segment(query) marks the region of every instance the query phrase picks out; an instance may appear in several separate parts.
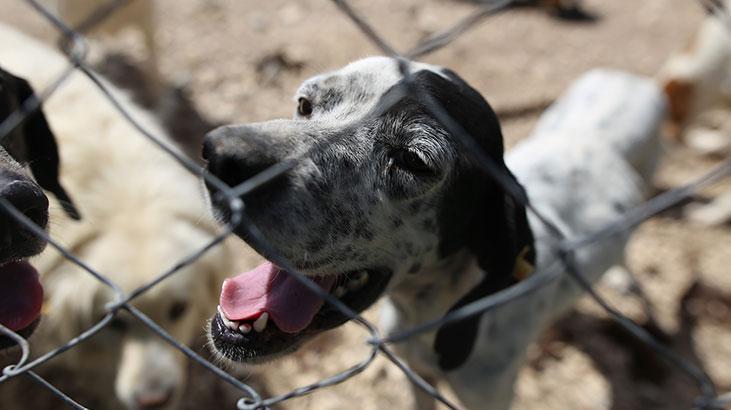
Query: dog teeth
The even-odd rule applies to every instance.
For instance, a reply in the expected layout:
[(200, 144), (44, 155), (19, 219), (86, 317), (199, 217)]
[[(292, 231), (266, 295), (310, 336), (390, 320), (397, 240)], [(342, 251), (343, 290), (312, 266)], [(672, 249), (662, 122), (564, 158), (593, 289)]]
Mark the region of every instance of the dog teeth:
[(253, 327), (256, 332), (262, 332), (266, 327), (268, 319), (269, 316), (267, 312), (264, 312), (256, 320), (253, 324)]
[(226, 326), (228, 328), (232, 330), (237, 330), (238, 326), (237, 323), (226, 319), (224, 319), (224, 323)]
[(226, 317), (219, 304), (219, 306), (217, 306), (217, 310), (223, 322), (226, 327), (232, 330), (236, 330), (238, 328), (238, 324), (236, 322), (232, 321)]
[[(227, 318), (220, 306), (217, 306), (217, 310), (225, 326), (229, 329), (234, 331), (238, 331), (241, 333), (246, 334), (250, 332), (252, 328), (252, 325), (248, 323), (241, 323), (237, 321), (233, 321)], [(266, 323), (266, 319), (264, 325), (264, 327)]]

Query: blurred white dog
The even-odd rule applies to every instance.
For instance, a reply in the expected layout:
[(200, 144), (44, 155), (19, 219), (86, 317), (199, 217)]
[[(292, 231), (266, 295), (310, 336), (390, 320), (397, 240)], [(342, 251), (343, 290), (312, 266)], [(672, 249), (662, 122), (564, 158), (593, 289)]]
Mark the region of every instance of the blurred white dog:
[[(720, 107), (731, 108), (731, 0), (724, 0), (724, 7), (716, 10), (716, 14), (709, 14), (703, 21), (700, 27), (686, 47), (672, 56), (662, 68), (660, 75), (669, 104), (670, 112), (670, 134), (676, 140), (687, 143), (701, 152), (722, 154), (728, 151), (731, 140), (726, 134), (713, 130), (694, 130), (693, 135), (684, 135), (688, 127), (702, 114), (714, 108)], [(691, 220), (708, 225), (721, 224), (731, 219), (731, 191), (727, 191), (716, 198), (709, 204), (692, 208), (689, 214)]]
[[(51, 210), (51, 235), (80, 259), (128, 292), (147, 283), (211, 241), (220, 230), (206, 208), (198, 179), (178, 164), (172, 157), (150, 143), (121, 116), (83, 73), (76, 72), (45, 102), (44, 109), (60, 146), (62, 179), (73, 194), (82, 216), (81, 222), (69, 220), (59, 207)], [(121, 312), (108, 328), (89, 340), (63, 354), (51, 363), (73, 370), (73, 377), (90, 376), (92, 393), (105, 395), (104, 407), (119, 407), (111, 397), (115, 395), (123, 405), (130, 408), (175, 407), (186, 381), (186, 363), (184, 355), (155, 335), (126, 312)], [(229, 246), (241, 246), (236, 241), (220, 245), (134, 300), (133, 304), (181, 342), (188, 343), (201, 334), (205, 321), (215, 309), (223, 277), (234, 269)], [(35, 341), (34, 353), (42, 353), (65, 344), (105, 316), (107, 304), (115, 300), (112, 290), (54, 250), (47, 250), (36, 263), (46, 286), (45, 319)], [(57, 52), (5, 26), (0, 26), (0, 60), (4, 67), (25, 77), (38, 91), (50, 84), (69, 64)], [(115, 96), (138, 122), (169, 146), (174, 145), (156, 121), (147, 113), (133, 105), (127, 95), (107, 84)]]
[[(696, 33), (686, 46), (668, 59), (660, 74), (669, 103), (673, 132), (678, 138), (685, 127), (702, 113), (718, 105), (731, 103), (731, 17), (727, 15), (709, 15), (704, 19)], [(725, 10), (719, 9), (719, 13), (728, 13), (731, 8), (731, 1), (725, 0)]]

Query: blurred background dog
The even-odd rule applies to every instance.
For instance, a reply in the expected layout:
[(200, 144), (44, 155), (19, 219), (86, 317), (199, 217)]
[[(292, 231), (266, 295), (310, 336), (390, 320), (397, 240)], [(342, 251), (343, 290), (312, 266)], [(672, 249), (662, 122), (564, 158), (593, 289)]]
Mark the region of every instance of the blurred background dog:
[[(149, 282), (210, 242), (220, 232), (204, 205), (198, 179), (167, 154), (155, 147), (127, 123), (84, 75), (76, 72), (46, 103), (46, 113), (58, 136), (62, 161), (61, 173), (70, 191), (74, 193), (84, 220), (76, 223), (61, 212), (51, 210), (51, 234), (78, 257), (128, 292)], [(72, 372), (75, 380), (84, 380), (95, 400), (88, 404), (95, 408), (149, 408), (174, 407), (185, 387), (186, 367), (184, 355), (122, 312), (102, 333), (54, 361), (53, 365)], [(182, 343), (190, 343), (201, 333), (204, 322), (215, 306), (223, 277), (234, 269), (228, 246), (238, 246), (231, 243), (216, 247), (176, 273), (174, 280), (165, 280), (132, 303)], [(44, 308), (46, 320), (36, 339), (34, 352), (45, 352), (68, 341), (103, 318), (115, 296), (111, 289), (54, 250), (48, 250), (36, 261), (47, 289)], [(40, 86), (48, 83), (66, 64), (64, 58), (45, 46), (7, 27), (0, 29), (0, 62), (28, 77), (32, 84)], [(135, 106), (124, 93), (107, 83), (113, 94), (136, 119), (175, 150), (181, 152), (153, 117)]]
[[(721, 130), (728, 122), (728, 113), (722, 110), (731, 108), (731, 20), (726, 13), (731, 7), (731, 1), (726, 0), (709, 6), (708, 14), (698, 29), (684, 48), (673, 54), (662, 69), (660, 76), (670, 107), (670, 117), (668, 132), (672, 139), (704, 155), (722, 157), (729, 155), (731, 144), (731, 138)], [(710, 203), (690, 207), (688, 213), (689, 219), (704, 225), (719, 225), (731, 220), (731, 190), (717, 195)]]

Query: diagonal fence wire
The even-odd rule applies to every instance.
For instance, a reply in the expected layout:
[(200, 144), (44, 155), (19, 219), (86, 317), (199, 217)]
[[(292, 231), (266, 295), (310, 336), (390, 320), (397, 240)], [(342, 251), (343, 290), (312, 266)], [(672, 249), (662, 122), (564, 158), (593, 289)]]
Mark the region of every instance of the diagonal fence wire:
[[(722, 408), (731, 403), (731, 393), (718, 395), (710, 378), (699, 368), (661, 344), (641, 327), (615, 309), (594, 291), (591, 284), (581, 273), (573, 259), (574, 253), (583, 247), (608, 237), (626, 232), (659, 212), (677, 205), (703, 187), (731, 173), (731, 160), (726, 161), (695, 181), (650, 200), (594, 233), (580, 238), (569, 238), (547, 217), (533, 207), (522, 189), (499, 168), (475, 143), (474, 139), (435, 101), (411, 86), (410, 59), (424, 56), (448, 45), (484, 19), (506, 9), (514, 0), (487, 1), (475, 11), (446, 30), (428, 38), (402, 55), (376, 32), (368, 22), (344, 0), (332, 0), (336, 7), (348, 18), (383, 52), (396, 60), (402, 76), (403, 91), (419, 98), (437, 121), (460, 141), (464, 148), (505, 191), (537, 217), (562, 244), (548, 267), (516, 285), (471, 303), (444, 316), (382, 338), (376, 327), (298, 271), (269, 244), (247, 216), (245, 204), (240, 197), (281, 175), (295, 164), (291, 161), (279, 163), (234, 187), (229, 186), (165, 143), (140, 124), (113, 95), (85, 61), (88, 48), (81, 33), (90, 30), (128, 3), (142, 0), (111, 0), (102, 4), (76, 27), (71, 29), (36, 0), (24, 0), (56, 28), (61, 36), (59, 41), (70, 62), (69, 68), (63, 72), (37, 97), (31, 97), (0, 123), (0, 141), (22, 123), (25, 118), (39, 108), (74, 71), (79, 71), (89, 78), (117, 110), (119, 114), (153, 144), (171, 156), (184, 168), (203, 179), (219, 191), (217, 199), (227, 204), (232, 216), (225, 229), (207, 244), (146, 284), (126, 294), (104, 274), (95, 270), (76, 257), (8, 202), (0, 199), (0, 209), (8, 213), (37, 236), (44, 238), (64, 256), (113, 291), (115, 300), (107, 305), (107, 314), (98, 322), (65, 344), (30, 361), (30, 345), (23, 337), (0, 325), (0, 333), (15, 341), (21, 348), (22, 354), (17, 363), (3, 369), (0, 383), (23, 374), (54, 394), (64, 403), (73, 408), (85, 408), (36, 373), (33, 369), (89, 339), (108, 326), (121, 309), (126, 311), (159, 337), (220, 378), (240, 390), (244, 396), (235, 404), (238, 409), (257, 409), (266, 408), (347, 380), (365, 370), (379, 354), (394, 364), (416, 386), (449, 408), (457, 408), (388, 349), (389, 345), (403, 342), (421, 333), (432, 331), (441, 325), (485, 313), (499, 306), (530, 294), (565, 274), (572, 278), (617, 322), (677, 369), (688, 375), (698, 386), (700, 394), (694, 405), (702, 409)], [(170, 278), (228, 237), (236, 228), (246, 231), (252, 245), (339, 311), (363, 327), (369, 334), (370, 352), (361, 362), (331, 377), (275, 397), (262, 398), (256, 390), (232, 376), (175, 339), (146, 315), (130, 304), (133, 299)], [(699, 4), (726, 22), (731, 21), (728, 11), (722, 2), (714, 0), (698, 0)], [(310, 150), (295, 162), (312, 154)], [(322, 144), (317, 150), (327, 149), (327, 144)]]

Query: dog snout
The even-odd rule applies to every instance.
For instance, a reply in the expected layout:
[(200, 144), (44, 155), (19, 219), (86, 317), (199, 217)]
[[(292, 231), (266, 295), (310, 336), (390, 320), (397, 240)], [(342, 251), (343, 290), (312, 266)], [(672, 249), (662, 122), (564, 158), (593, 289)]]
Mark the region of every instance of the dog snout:
[(152, 339), (142, 339), (132, 338), (125, 341), (122, 345), (120, 363), (115, 382), (115, 391), (120, 401), (130, 408), (147, 409), (155, 409), (165, 407), (175, 408), (176, 393), (180, 393), (186, 377), (184, 363), (184, 356), (160, 341)]
[(204, 140), (202, 155), (207, 162), (207, 170), (231, 187), (235, 186), (255, 176), (270, 167), (276, 164), (279, 160), (274, 153), (271, 145), (251, 127), (241, 126), (237, 127), (222, 127), (207, 134)]
[[(0, 197), (9, 203), (40, 228), (45, 229), (48, 222), (48, 199), (40, 188), (34, 183), (21, 177), (3, 175), (0, 179)], [(28, 257), (41, 251), (45, 245), (45, 241), (32, 233), (29, 229), (10, 214), (10, 212), (0, 207), (0, 258), (3, 259)]]

